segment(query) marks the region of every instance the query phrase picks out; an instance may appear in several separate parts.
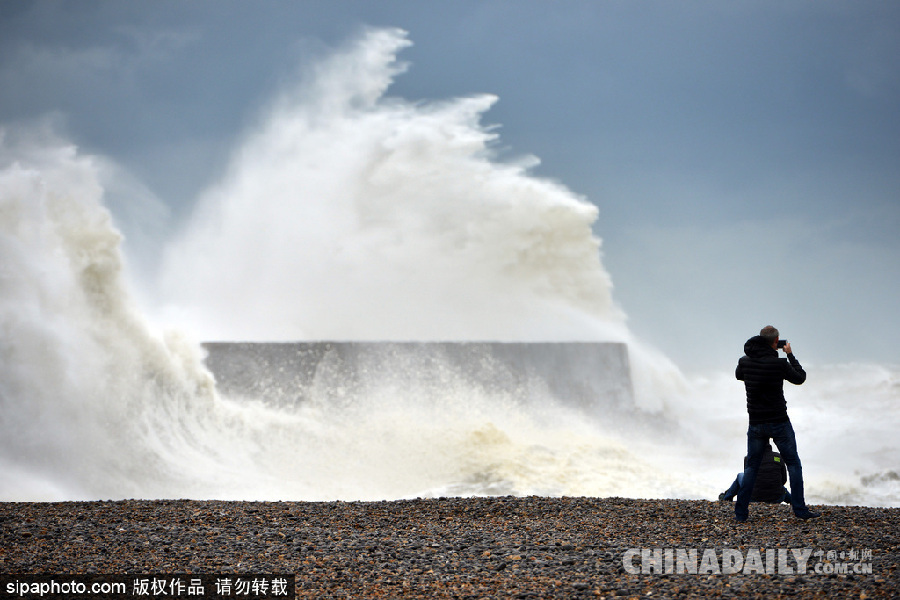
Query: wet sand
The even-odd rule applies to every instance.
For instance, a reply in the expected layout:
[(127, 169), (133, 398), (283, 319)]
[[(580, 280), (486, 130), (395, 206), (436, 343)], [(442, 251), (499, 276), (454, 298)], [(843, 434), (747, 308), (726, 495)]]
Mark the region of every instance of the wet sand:
[[(733, 523), (731, 502), (594, 498), (503, 497), (497, 498), (450, 498), (376, 502), (242, 502), (167, 500), (135, 500), (108, 502), (0, 503), (0, 573), (206, 574), (295, 573), (298, 598), (607, 598), (772, 597), (819, 598), (897, 598), (900, 594), (900, 509), (817, 506), (824, 516), (808, 523), (794, 518), (788, 506), (752, 505), (749, 523)], [(738, 573), (718, 573), (701, 557), (716, 558), (718, 571), (724, 569), (723, 550), (738, 551), (747, 562)], [(676, 550), (696, 550), (699, 573), (678, 573), (673, 558)], [(753, 561), (755, 548), (763, 559), (785, 554), (787, 568), (770, 572)], [(800, 573), (790, 552), (811, 549), (805, 573)], [(662, 559), (657, 571), (642, 562), (641, 549), (647, 549), (649, 559), (658, 547)], [(679, 570), (691, 570), (689, 560)]]

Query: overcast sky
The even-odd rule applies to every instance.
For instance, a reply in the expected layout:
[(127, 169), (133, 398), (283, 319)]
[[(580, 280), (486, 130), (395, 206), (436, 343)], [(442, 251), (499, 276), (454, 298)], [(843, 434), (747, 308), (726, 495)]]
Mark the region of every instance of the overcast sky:
[(599, 207), (603, 259), (633, 330), (688, 370), (734, 365), (744, 341), (765, 324), (776, 324), (804, 362), (900, 361), (900, 39), (900, 3), (881, 1), (614, 2), (608, 1), (348, 1), (0, 2), (0, 124), (7, 127), (45, 121), (86, 152), (107, 156), (171, 209), (170, 227), (189, 211), (197, 195), (220, 175), (234, 142), (300, 66), (349, 40), (365, 25), (405, 28), (413, 45), (400, 56), (412, 65), (388, 93), (422, 101), (490, 92), (500, 98), (485, 120), (500, 125), (501, 146), (511, 155), (533, 154), (543, 161), (534, 174), (558, 180)]

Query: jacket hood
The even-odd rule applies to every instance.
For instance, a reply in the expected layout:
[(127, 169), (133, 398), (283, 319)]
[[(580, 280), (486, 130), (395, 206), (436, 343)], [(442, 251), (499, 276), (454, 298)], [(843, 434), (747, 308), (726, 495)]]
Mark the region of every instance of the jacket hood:
[(766, 339), (761, 336), (755, 336), (746, 341), (744, 347), (744, 351), (746, 355), (752, 358), (767, 356), (777, 356), (777, 352)]

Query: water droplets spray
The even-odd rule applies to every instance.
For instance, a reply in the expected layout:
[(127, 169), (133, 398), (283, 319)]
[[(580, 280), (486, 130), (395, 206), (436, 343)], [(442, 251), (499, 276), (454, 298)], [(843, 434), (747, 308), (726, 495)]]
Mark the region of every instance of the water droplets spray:
[(399, 69), (394, 53), (408, 43), (402, 31), (377, 31), (316, 70), (317, 77), (285, 95), (236, 153), (225, 180), (202, 197), (196, 216), (170, 251), (162, 274), (166, 295), (194, 324), (205, 323), (210, 334), (230, 339), (623, 339), (623, 316), (612, 301), (610, 279), (600, 263), (597, 238), (590, 232), (598, 210), (561, 185), (529, 176), (522, 164), (492, 162), (494, 134), (479, 121), (497, 98), (480, 96), (424, 105), (381, 96)]

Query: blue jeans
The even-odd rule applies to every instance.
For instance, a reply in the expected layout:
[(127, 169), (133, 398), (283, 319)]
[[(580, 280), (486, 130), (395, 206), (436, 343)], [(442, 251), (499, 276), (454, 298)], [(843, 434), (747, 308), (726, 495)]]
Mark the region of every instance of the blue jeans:
[(794, 430), (789, 420), (779, 423), (750, 424), (748, 428), (747, 437), (747, 454), (748, 460), (738, 494), (735, 509), (735, 518), (746, 519), (749, 514), (749, 503), (759, 467), (767, 442), (771, 439), (776, 446), (787, 469), (791, 490), (791, 504), (795, 515), (803, 514), (808, 510), (805, 503), (801, 462), (798, 454)]

